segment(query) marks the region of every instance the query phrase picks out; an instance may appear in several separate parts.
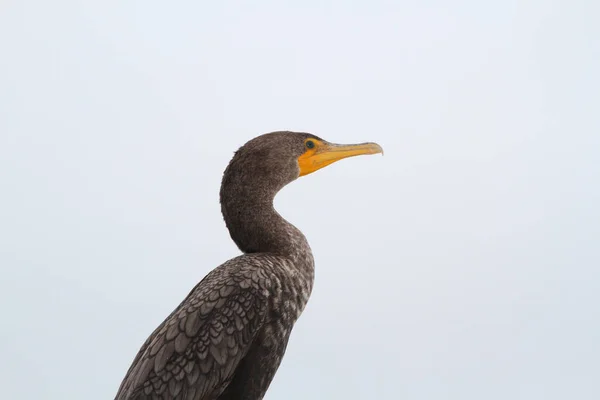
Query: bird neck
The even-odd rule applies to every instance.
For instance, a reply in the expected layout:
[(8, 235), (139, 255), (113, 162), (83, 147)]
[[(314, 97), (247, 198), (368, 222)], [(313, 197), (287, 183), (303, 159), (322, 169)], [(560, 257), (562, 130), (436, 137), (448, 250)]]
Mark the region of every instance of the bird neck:
[(304, 259), (308, 257), (312, 259), (312, 255), (307, 240), (300, 230), (283, 218), (274, 208), (273, 201), (277, 191), (275, 190), (270, 191), (265, 188), (253, 187), (246, 187), (239, 185), (221, 187), (221, 207), (225, 222), (232, 238), (240, 250), (246, 253), (271, 253), (283, 255), (295, 259), (300, 258)]

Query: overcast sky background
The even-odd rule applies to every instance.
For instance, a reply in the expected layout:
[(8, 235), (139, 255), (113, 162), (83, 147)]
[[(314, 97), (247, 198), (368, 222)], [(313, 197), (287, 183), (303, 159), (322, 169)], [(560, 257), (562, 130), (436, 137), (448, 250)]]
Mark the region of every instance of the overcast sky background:
[(221, 175), (235, 149), (257, 134), (282, 129), (309, 131), (337, 143), (376, 141), (385, 148), (385, 156), (348, 159), (293, 183), (276, 198), (277, 209), (307, 235), (316, 259), (316, 281), (312, 297), (291, 338), (285, 358), (265, 399), (350, 399), (599, 399), (600, 383), (600, 3), (596, 1), (314, 1), (174, 1), (5, 1), (0, 2), (0, 303), (0, 380), (4, 399), (112, 399), (132, 359), (145, 339), (208, 271), (238, 253), (223, 224), (217, 199)]

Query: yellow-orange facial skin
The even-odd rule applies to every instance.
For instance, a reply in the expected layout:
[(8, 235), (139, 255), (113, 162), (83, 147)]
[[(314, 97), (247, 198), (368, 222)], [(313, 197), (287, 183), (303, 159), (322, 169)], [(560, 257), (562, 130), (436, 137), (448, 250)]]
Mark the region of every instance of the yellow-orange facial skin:
[[(377, 143), (367, 143), (346, 145), (334, 144), (311, 138), (304, 140), (306, 151), (298, 159), (298, 163), (300, 171), (300, 176), (307, 175), (344, 158), (362, 155), (383, 153), (383, 149)], [(312, 142), (314, 146), (309, 143)]]

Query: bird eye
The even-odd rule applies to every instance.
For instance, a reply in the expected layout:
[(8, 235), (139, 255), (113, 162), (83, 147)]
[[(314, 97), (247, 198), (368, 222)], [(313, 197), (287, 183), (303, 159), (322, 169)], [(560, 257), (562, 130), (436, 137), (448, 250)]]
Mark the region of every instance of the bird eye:
[(309, 140), (308, 139), (305, 144), (308, 149), (311, 149), (315, 147), (315, 143), (313, 141)]

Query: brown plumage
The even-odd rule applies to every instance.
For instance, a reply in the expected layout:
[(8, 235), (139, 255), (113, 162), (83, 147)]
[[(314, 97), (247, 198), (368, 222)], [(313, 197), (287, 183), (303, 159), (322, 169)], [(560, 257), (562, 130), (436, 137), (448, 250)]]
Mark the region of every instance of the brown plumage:
[(193, 400), (258, 400), (262, 399), (283, 357), (291, 330), (306, 305), (313, 286), (314, 262), (310, 248), (303, 234), (279, 215), (273, 206), (273, 200), (278, 191), (291, 181), (345, 157), (382, 152), (379, 146), (372, 143), (344, 146), (331, 144), (311, 134), (287, 132), (276, 132), (260, 136), (248, 142), (236, 152), (224, 174), (220, 194), (222, 213), (233, 240), (244, 254), (228, 261), (210, 272), (189, 294), (185, 299), (148, 338), (139, 351), (120, 386), (115, 400), (170, 399)]

